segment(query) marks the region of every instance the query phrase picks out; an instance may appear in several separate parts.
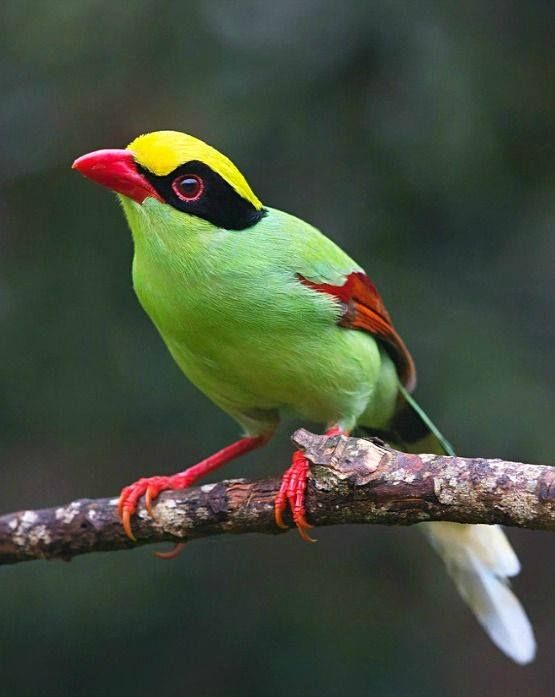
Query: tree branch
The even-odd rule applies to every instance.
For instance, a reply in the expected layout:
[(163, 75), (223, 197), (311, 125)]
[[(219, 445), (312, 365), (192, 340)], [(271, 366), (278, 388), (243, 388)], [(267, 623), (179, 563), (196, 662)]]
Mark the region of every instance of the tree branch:
[[(531, 529), (555, 530), (555, 467), (516, 463), (492, 459), (407, 454), (391, 449), (379, 440), (317, 436), (301, 429), (294, 434), (293, 442), (304, 450), (313, 465), (307, 491), (307, 516), (316, 526), (361, 523), (409, 525), (420, 522), (442, 520), (463, 523), (495, 523)], [(156, 520), (152, 519), (142, 506), (133, 520), (133, 528), (139, 544), (188, 540), (217, 534), (253, 532), (275, 534), (282, 532), (274, 523), (273, 502), (279, 487), (279, 479), (273, 478), (258, 481), (232, 480), (161, 494), (155, 506)], [(38, 559), (70, 559), (80, 554), (133, 548), (137, 545), (126, 538), (116, 514), (117, 498), (96, 500), (82, 499), (61, 507), (8, 514), (0, 517), (0, 565)]]

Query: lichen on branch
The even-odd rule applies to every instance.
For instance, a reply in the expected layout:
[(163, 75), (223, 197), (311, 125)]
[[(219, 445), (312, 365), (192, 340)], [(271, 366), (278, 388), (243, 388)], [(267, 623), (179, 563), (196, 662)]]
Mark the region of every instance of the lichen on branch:
[[(301, 429), (293, 435), (293, 440), (313, 464), (307, 490), (306, 506), (309, 520), (316, 525), (365, 524), (409, 525), (421, 522), (442, 520), (463, 523), (496, 523), (530, 529), (555, 530), (555, 467), (518, 463), (503, 460), (402, 453), (375, 439), (318, 436)], [(257, 533), (278, 534), (284, 532), (275, 525), (273, 502), (279, 488), (279, 478), (256, 480), (229, 480), (161, 494), (155, 505), (155, 519), (142, 506), (132, 521), (137, 544), (126, 538), (116, 512), (117, 498), (81, 499), (60, 507), (7, 514), (0, 517), (0, 565), (39, 559), (69, 560), (78, 555), (98, 551), (115, 551), (165, 541), (176, 542), (225, 533)]]

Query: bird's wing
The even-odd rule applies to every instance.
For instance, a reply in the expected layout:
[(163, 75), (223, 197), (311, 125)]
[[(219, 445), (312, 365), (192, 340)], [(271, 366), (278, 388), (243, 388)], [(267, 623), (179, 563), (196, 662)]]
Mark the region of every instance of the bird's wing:
[(311, 280), (301, 274), (297, 274), (302, 283), (316, 291), (326, 293), (332, 296), (342, 303), (343, 309), (339, 322), (340, 326), (367, 331), (382, 340), (396, 364), (400, 379), (407, 390), (411, 391), (416, 383), (416, 372), (414, 362), (405, 344), (395, 329), (388, 312), (375, 286), (366, 274), (361, 271), (353, 271), (346, 276), (343, 284), (339, 285)]

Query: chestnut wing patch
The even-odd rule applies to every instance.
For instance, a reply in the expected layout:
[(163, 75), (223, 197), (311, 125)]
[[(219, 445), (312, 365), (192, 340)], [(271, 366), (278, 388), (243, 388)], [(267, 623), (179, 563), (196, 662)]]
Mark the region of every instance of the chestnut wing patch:
[(338, 324), (343, 327), (367, 331), (382, 340), (395, 363), (401, 380), (406, 389), (410, 391), (416, 386), (416, 372), (414, 362), (406, 346), (394, 327), (388, 312), (376, 288), (370, 279), (362, 272), (353, 272), (347, 278), (346, 282), (342, 286), (338, 286), (325, 283), (316, 283), (298, 275), (301, 282), (316, 291), (326, 293), (333, 296), (342, 303), (344, 309)]

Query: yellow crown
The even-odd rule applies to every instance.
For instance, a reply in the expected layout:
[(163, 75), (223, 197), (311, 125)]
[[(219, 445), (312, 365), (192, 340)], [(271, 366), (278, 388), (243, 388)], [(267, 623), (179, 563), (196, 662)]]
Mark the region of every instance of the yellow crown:
[(248, 201), (258, 210), (262, 209), (262, 204), (252, 190), (244, 177), (234, 164), (225, 156), (212, 147), (200, 140), (190, 135), (174, 131), (158, 131), (139, 136), (128, 145), (127, 149), (131, 151), (139, 164), (155, 175), (162, 176), (169, 174), (178, 167), (190, 161), (200, 161), (209, 167), (220, 176), (243, 198)]

